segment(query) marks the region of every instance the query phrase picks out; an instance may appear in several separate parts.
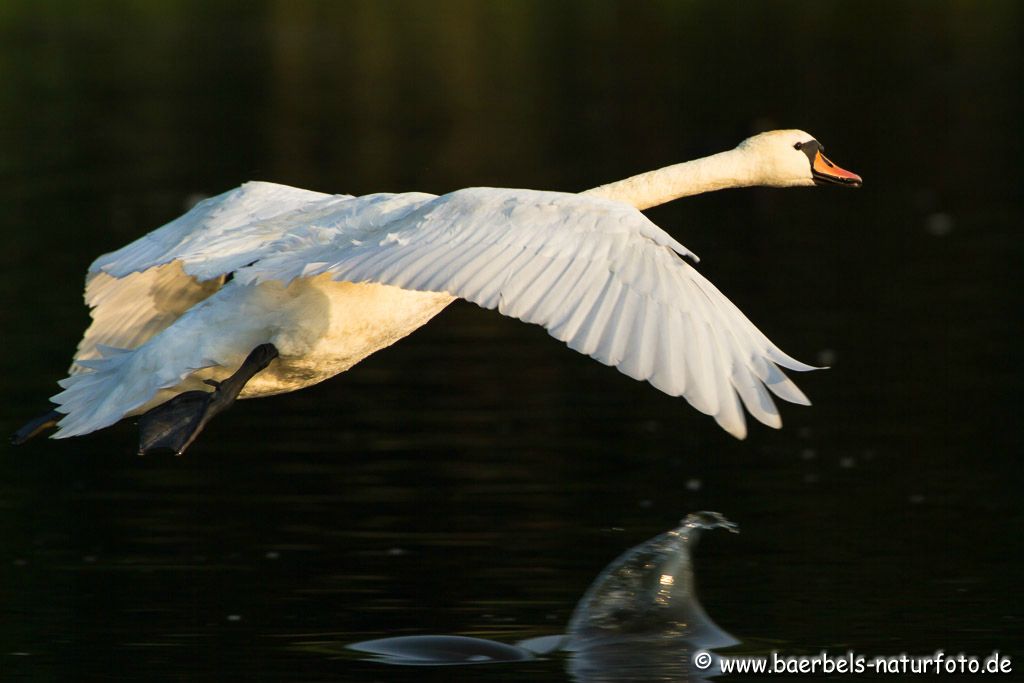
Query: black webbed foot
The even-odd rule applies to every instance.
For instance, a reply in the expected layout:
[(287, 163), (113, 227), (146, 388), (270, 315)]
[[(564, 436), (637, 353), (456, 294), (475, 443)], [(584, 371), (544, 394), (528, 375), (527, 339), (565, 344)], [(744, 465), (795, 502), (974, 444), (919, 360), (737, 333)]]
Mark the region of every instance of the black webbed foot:
[(221, 382), (204, 380), (206, 384), (215, 387), (213, 392), (195, 391), (185, 392), (150, 410), (139, 418), (140, 439), (139, 450), (140, 456), (155, 449), (169, 449), (180, 455), (187, 449), (211, 419), (232, 405), (248, 381), (278, 356), (278, 350), (271, 344), (262, 344), (254, 349), (236, 372)]
[(139, 418), (139, 456), (152, 450), (165, 449), (172, 450), (180, 456), (196, 437), (211, 417), (210, 410), (215, 392), (196, 391), (185, 392), (146, 412)]
[(57, 422), (65, 415), (55, 410), (51, 410), (46, 413), (35, 418), (29, 421), (15, 432), (11, 437), (10, 440), (13, 445), (20, 445), (33, 438), (46, 430), (56, 426)]

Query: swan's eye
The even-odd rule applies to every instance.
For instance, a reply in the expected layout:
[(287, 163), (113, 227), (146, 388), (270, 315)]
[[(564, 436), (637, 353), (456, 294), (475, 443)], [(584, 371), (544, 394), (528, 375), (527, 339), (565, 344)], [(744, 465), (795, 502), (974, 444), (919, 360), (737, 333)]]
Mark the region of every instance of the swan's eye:
[(803, 144), (802, 142), (798, 142), (794, 144), (794, 149), (799, 150), (802, 148)]

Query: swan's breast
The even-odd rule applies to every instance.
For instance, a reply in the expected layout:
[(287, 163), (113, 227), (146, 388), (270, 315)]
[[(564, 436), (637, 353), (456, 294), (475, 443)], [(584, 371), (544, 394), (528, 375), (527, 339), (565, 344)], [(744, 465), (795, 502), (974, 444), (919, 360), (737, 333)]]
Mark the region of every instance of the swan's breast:
[(372, 283), (334, 282), (327, 275), (293, 281), (287, 288), (290, 295), (286, 301), (277, 300), (282, 309), (277, 311), (269, 328), (269, 341), (277, 346), (281, 356), (265, 370), (253, 378), (242, 393), (242, 397), (254, 397), (290, 391), (320, 382), (348, 369), (374, 352), (390, 345), (419, 328), (455, 299), (450, 294), (406, 290), (391, 286)]

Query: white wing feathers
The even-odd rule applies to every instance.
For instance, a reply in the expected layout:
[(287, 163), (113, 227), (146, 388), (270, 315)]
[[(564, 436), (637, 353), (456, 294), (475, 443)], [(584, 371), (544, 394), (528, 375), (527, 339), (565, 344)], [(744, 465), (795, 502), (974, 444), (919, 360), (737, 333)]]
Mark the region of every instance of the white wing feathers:
[(724, 295), (679, 257), (693, 255), (638, 211), (623, 203), (580, 195), (523, 190), (473, 188), (434, 198), (429, 195), (373, 195), (339, 203), (312, 221), (287, 221), (293, 224), (281, 241), (265, 246), (264, 256), (235, 274), (241, 282), (284, 281), (327, 273), (335, 280), (381, 283), (414, 290), (446, 292), (510, 316), (541, 325), (571, 347), (640, 380), (646, 380), (668, 395), (679, 395), (740, 439), (747, 433), (741, 402), (758, 421), (779, 428), (779, 413), (765, 388), (785, 400), (807, 405), (807, 399), (776, 365), (800, 371), (812, 369), (779, 351)]
[(221, 285), (221, 279), (200, 282), (184, 273), (180, 262), (171, 262), (142, 272), (132, 273), (119, 279), (102, 272), (89, 274), (84, 298), (91, 309), (92, 322), (79, 344), (69, 374), (77, 374), (85, 369), (84, 361), (110, 355), (117, 349), (134, 349), (169, 326), (190, 308), (215, 292)]
[(281, 227), (272, 219), (315, 204), (322, 200), (346, 200), (348, 196), (335, 196), (267, 182), (249, 182), (233, 190), (200, 202), (185, 214), (120, 249), (97, 258), (90, 267), (89, 273), (102, 272), (118, 278), (177, 260), (182, 261), (188, 274), (203, 280), (221, 276), (262, 256), (267, 243), (282, 237)]
[(83, 361), (111, 355), (117, 349), (134, 349), (173, 323), (181, 314), (219, 289), (223, 275), (258, 258), (268, 243), (280, 238), (285, 227), (272, 219), (313, 205), (347, 200), (348, 196), (335, 196), (264, 182), (250, 182), (228, 192), (202, 201), (182, 216), (118, 250), (99, 257), (90, 267), (86, 282), (85, 299), (91, 310), (93, 321), (80, 343), (69, 372), (74, 375), (86, 369)]

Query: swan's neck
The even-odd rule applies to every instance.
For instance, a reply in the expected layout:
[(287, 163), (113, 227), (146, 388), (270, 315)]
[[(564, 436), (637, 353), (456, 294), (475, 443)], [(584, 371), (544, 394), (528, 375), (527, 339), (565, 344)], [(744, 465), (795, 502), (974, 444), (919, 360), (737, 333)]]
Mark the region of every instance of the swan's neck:
[(627, 203), (641, 210), (662, 204), (678, 198), (726, 188), (751, 186), (763, 183), (762, 176), (754, 159), (740, 147), (729, 151), (647, 172), (585, 191), (583, 194), (611, 199)]

